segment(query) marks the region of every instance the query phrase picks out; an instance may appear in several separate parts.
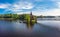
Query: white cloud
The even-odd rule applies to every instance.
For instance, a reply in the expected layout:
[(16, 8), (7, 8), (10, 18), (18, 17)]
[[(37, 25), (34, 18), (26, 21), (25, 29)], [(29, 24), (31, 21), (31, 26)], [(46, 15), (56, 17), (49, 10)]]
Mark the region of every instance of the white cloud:
[(30, 14), (30, 12), (28, 11), (26, 12), (19, 12), (16, 14)]
[(33, 11), (33, 14), (39, 16), (39, 15), (50, 16), (60, 16), (60, 9), (50, 9), (52, 10), (47, 10), (43, 12), (37, 11)]
[(50, 0), (56, 3), (54, 4), (56, 4), (59, 9), (60, 7), (60, 0)]
[(60, 15), (60, 9), (52, 9), (48, 11), (47, 10), (47, 15), (58, 16)]
[[(60, 16), (60, 9), (50, 9), (52, 10), (47, 10), (43, 12), (39, 11), (40, 10), (34, 11), (32, 11), (33, 15), (41, 16), (39, 15), (48, 16)], [(23, 13), (27, 14), (30, 14), (30, 12), (29, 11), (25, 12), (20, 12), (16, 14), (25, 14)]]
[(26, 2), (19, 2), (13, 5), (15, 9), (32, 9), (34, 7), (32, 3)]
[(15, 3), (11, 5), (9, 5), (11, 6), (6, 9), (16, 12), (24, 11), (22, 10), (24, 9), (31, 9), (35, 6), (31, 3), (27, 2), (18, 2), (16, 3)]
[(50, 1), (60, 2), (60, 0), (52, 0)]
[(29, 2), (16, 2), (18, 3), (10, 4), (6, 3), (4, 4), (0, 4), (0, 8), (3, 9), (1, 8), (5, 9), (5, 12), (9, 11), (16, 12), (20, 12), (24, 10), (22, 9), (31, 9), (35, 6), (31, 3)]
[(42, 1), (44, 0), (34, 0), (38, 2)]
[(6, 9), (4, 8), (10, 8), (8, 7), (12, 5), (10, 4), (6, 3), (8, 4), (0, 4), (0, 8)]
[(60, 7), (60, 2), (56, 2), (56, 4), (58, 7), (59, 9)]
[(4, 4), (0, 4), (0, 8), (7, 8), (7, 5)]

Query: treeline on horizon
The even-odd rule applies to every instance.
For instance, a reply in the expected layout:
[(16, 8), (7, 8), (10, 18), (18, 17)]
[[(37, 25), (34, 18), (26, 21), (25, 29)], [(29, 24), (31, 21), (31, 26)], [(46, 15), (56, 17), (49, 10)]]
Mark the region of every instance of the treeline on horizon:
[(60, 16), (47, 16), (39, 15), (41, 16), (37, 16), (37, 18), (53, 18), (60, 17)]
[[(29, 18), (30, 14), (18, 14), (20, 15), (16, 14), (10, 14), (12, 13), (8, 14), (0, 14), (0, 18), (11, 18), (18, 19), (22, 19), (26, 17), (27, 18)], [(39, 15), (41, 16), (36, 16), (34, 17), (41, 18), (55, 18), (57, 16), (47, 16)], [(60, 17), (59, 15), (58, 17)], [(34, 15), (33, 14), (33, 16), (34, 16)]]
[(55, 18), (55, 16), (37, 16), (37, 18)]
[(17, 18), (20, 17), (16, 14), (0, 14), (0, 18)]
[[(28, 18), (29, 20), (30, 18), (30, 14), (18, 14), (20, 15), (16, 14), (10, 14), (12, 13), (8, 14), (0, 14), (0, 19), (4, 18), (5, 19), (18, 19), (23, 20)], [(32, 15), (35, 17), (37, 16)]]

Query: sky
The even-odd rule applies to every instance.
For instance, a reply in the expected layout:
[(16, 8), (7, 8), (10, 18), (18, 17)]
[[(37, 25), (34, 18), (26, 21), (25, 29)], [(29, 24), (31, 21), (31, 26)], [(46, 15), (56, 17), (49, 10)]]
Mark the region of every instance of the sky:
[(37, 15), (37, 16), (41, 15), (48, 16), (60, 16), (60, 0), (0, 0), (0, 14), (5, 14), (12, 13), (23, 14), (32, 12), (34, 14), (32, 15)]

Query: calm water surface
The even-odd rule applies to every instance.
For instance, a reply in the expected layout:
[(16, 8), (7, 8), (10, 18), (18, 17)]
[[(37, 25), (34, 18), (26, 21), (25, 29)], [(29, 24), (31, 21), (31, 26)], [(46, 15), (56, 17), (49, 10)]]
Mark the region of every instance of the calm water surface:
[(38, 20), (37, 22), (39, 22), (34, 24), (34, 25), (29, 24), (29, 25), (24, 23), (20, 23), (20, 21), (19, 20), (11, 21), (4, 20), (0, 20), (0, 36), (3, 37), (60, 37), (60, 21), (46, 21), (42, 20), (44, 21), (40, 20), (42, 21)]

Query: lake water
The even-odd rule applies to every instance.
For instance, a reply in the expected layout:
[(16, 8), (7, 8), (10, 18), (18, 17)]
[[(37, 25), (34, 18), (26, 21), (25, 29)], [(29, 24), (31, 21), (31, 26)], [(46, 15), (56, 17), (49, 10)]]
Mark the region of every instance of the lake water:
[(55, 21), (57, 20), (53, 21), (55, 20), (51, 21), (53, 20), (40, 20), (36, 21), (39, 22), (34, 24), (35, 25), (28, 24), (30, 25), (23, 23), (21, 23), (20, 20), (11, 21), (5, 20), (0, 20), (0, 37), (60, 37), (60, 21)]

